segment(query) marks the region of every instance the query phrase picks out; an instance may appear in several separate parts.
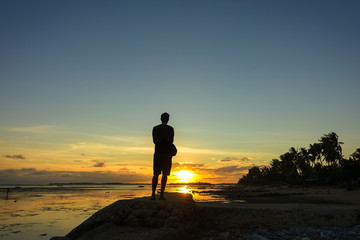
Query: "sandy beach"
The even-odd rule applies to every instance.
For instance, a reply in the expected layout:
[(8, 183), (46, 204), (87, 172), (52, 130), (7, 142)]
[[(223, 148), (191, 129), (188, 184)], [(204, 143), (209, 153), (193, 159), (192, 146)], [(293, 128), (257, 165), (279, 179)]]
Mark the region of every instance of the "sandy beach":
[(167, 201), (150, 201), (148, 197), (129, 200), (120, 200), (102, 209), (70, 232), (66, 237), (53, 238), (53, 240), (60, 239), (197, 239), (207, 240), (212, 239), (302, 239), (360, 239), (360, 191), (349, 191), (339, 188), (327, 188), (315, 187), (308, 189), (275, 186), (259, 187), (247, 187), (234, 185), (218, 191), (209, 190), (202, 193), (206, 194), (221, 195), (229, 201), (225, 202), (194, 202), (191, 194), (166, 193)]
[(350, 191), (340, 188), (318, 187), (313, 187), (306, 189), (281, 186), (241, 186), (235, 185), (215, 193), (223, 196), (229, 200), (229, 204), (200, 203), (200, 207), (212, 209), (206, 215), (209, 222), (209, 227), (200, 234), (201, 239), (305, 239), (360, 239), (360, 191)]

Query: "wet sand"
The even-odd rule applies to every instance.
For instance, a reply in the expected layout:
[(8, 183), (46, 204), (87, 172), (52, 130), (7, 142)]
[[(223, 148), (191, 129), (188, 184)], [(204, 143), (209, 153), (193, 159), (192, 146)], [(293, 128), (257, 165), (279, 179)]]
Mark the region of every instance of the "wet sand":
[(350, 191), (340, 188), (318, 187), (312, 187), (307, 189), (282, 186), (241, 186), (235, 185), (220, 191), (210, 193), (213, 194), (218, 194), (229, 200), (229, 204), (200, 203), (199, 205), (208, 213), (203, 216), (205, 224), (202, 232), (197, 239), (300, 239), (304, 240), (315, 239), (360, 239), (360, 191)]
[(360, 204), (360, 190), (349, 191), (343, 188), (337, 187), (311, 187), (307, 188), (283, 186), (254, 186), (232, 185), (221, 190), (212, 191), (212, 190), (203, 192), (203, 194), (207, 193), (222, 196), (230, 202), (238, 201), (247, 203), (248, 204), (287, 204), (291, 203), (308, 204), (335, 204), (356, 205)]

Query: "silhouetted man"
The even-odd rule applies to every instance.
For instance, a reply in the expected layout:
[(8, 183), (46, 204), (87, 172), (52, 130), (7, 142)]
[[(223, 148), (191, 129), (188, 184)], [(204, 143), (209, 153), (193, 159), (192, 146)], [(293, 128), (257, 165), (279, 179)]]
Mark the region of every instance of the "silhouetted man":
[(174, 138), (174, 130), (172, 126), (167, 125), (169, 118), (169, 114), (164, 112), (161, 116), (161, 120), (162, 124), (155, 126), (152, 131), (153, 141), (155, 145), (155, 151), (153, 161), (153, 169), (152, 190), (152, 194), (151, 199), (155, 201), (155, 193), (158, 182), (158, 176), (162, 173), (160, 200), (165, 200), (164, 196), (163, 196), (167, 181), (167, 176), (170, 174), (172, 163), (171, 145), (172, 145)]

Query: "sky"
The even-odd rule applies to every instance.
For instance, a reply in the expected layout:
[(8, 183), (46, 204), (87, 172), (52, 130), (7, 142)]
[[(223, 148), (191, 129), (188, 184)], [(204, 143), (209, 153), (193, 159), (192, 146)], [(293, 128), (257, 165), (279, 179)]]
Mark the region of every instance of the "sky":
[(171, 1), (125, 0), (121, 1), (17, 0), (0, 0), (0, 184), (26, 183), (31, 184), (44, 184), (52, 182), (118, 182), (147, 183), (151, 182), (154, 145), (151, 136), (152, 127), (160, 123), (160, 114), (167, 111), (170, 115), (169, 125), (175, 128), (175, 143), (179, 152), (173, 159), (173, 172), (169, 181), (178, 182), (176, 172), (189, 169), (194, 175), (193, 181), (217, 183), (234, 183), (254, 165), (263, 166), (292, 148), (307, 147), (329, 132), (336, 132), (343, 143), (343, 153), (346, 158), (360, 146), (360, 93), (360, 1), (309, 0), (297, 1), (278, 0), (206, 1)]

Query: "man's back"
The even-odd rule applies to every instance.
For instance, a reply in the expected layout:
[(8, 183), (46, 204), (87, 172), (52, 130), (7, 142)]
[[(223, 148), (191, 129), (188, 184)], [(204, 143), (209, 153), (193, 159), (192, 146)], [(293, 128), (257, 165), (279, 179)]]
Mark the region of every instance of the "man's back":
[(170, 150), (170, 144), (173, 143), (174, 135), (174, 131), (173, 127), (170, 126), (165, 124), (161, 124), (156, 126), (153, 128), (152, 137), (153, 135), (153, 141), (155, 145), (155, 154), (162, 153), (168, 153)]
[(173, 127), (170, 126), (165, 124), (161, 124), (156, 126), (155, 126), (152, 133), (153, 139), (154, 144), (161, 143), (159, 142), (166, 141), (172, 143), (173, 143), (174, 135), (174, 131)]

